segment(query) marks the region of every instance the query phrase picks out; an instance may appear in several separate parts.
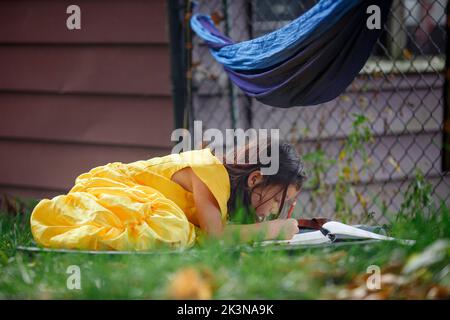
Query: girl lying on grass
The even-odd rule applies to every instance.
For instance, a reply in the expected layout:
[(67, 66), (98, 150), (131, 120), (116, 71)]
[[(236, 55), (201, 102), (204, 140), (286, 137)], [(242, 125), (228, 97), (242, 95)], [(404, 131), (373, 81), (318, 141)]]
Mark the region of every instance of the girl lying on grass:
[[(213, 155), (209, 148), (184, 152), (126, 164), (117, 162), (97, 167), (77, 177), (74, 187), (66, 194), (40, 201), (33, 211), (31, 217), (31, 228), (34, 239), (41, 246), (53, 248), (103, 250), (149, 250), (161, 245), (168, 245), (172, 247), (191, 247), (201, 235), (214, 238), (228, 238), (237, 234), (242, 241), (249, 241), (258, 236), (260, 240), (289, 239), (299, 230), (296, 219), (278, 219), (264, 221), (270, 214), (279, 214), (285, 203), (295, 198), (299, 191), (305, 178), (302, 163), (293, 146), (286, 143), (279, 143), (279, 169), (275, 175), (263, 175), (261, 170), (265, 165), (261, 164), (259, 155), (271, 150), (270, 141), (263, 148), (258, 147), (256, 164), (242, 164), (256, 144), (249, 144), (234, 153), (234, 163), (229, 164)], [(244, 212), (245, 224), (231, 224), (226, 222), (235, 220), (237, 212)]]

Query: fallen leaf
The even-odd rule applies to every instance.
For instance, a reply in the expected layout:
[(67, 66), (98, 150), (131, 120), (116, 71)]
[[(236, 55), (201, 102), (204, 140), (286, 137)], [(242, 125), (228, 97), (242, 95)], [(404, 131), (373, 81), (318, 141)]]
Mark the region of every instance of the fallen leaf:
[(426, 299), (449, 299), (450, 295), (450, 293), (448, 289), (444, 287), (436, 285), (429, 290), (426, 297), (428, 298)]
[(438, 240), (424, 249), (424, 251), (418, 254), (413, 255), (408, 261), (403, 270), (404, 273), (410, 273), (422, 268), (430, 266), (446, 258), (448, 252), (450, 248), (450, 241), (446, 240)]
[(168, 289), (168, 294), (169, 298), (174, 299), (180, 300), (187, 299), (195, 299), (204, 300), (212, 298), (212, 287), (211, 283), (212, 273), (206, 272), (199, 272), (198, 270), (191, 267), (189, 267), (181, 270), (176, 273), (171, 280)]
[(411, 60), (413, 56), (412, 52), (407, 49), (404, 49), (403, 52), (403, 57), (407, 60)]

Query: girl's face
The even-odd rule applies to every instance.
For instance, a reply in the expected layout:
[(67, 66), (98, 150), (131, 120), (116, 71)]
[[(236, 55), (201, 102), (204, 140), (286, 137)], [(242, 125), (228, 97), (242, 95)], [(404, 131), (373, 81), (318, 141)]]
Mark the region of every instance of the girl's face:
[[(251, 196), (251, 204), (254, 209), (255, 207), (256, 214), (260, 220), (261, 220), (270, 215), (278, 213), (281, 209), (280, 206), (283, 200), (283, 187), (276, 185), (271, 185), (263, 188), (261, 187), (256, 187), (253, 192)], [(287, 190), (285, 201), (285, 204), (294, 199), (299, 191), (295, 185), (290, 185)], [(249, 187), (252, 187), (258, 183), (259, 183), (262, 177), (259, 171), (255, 171), (249, 176), (248, 183)]]

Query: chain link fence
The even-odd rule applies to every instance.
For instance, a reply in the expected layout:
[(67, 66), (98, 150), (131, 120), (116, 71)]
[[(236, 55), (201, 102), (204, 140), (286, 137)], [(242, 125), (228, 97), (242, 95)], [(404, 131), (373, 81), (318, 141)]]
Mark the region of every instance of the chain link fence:
[[(362, 222), (371, 219), (382, 223), (386, 211), (394, 212), (400, 209), (403, 193), (420, 171), (432, 186), (434, 199), (438, 202), (450, 203), (450, 178), (446, 173), (444, 160), (449, 151), (444, 136), (444, 123), (448, 113), (444, 100), (447, 20), (445, 0), (394, 0), (388, 20), (370, 58), (357, 77), (342, 95), (332, 101), (316, 106), (279, 109), (264, 105), (246, 96), (230, 82), (221, 66), (214, 61), (205, 44), (193, 34), (189, 57), (190, 78), (188, 82), (190, 121), (201, 120), (204, 128), (216, 128), (223, 131), (227, 128), (278, 128), (282, 138), (294, 144), (306, 162), (309, 178), (296, 209), (296, 215), (306, 217), (331, 217), (343, 219), (348, 222)], [(207, 0), (191, 2), (193, 11), (211, 14), (219, 29), (237, 41), (253, 38), (285, 25), (313, 6), (318, 1), (308, 0), (291, 1), (287, 0)]]

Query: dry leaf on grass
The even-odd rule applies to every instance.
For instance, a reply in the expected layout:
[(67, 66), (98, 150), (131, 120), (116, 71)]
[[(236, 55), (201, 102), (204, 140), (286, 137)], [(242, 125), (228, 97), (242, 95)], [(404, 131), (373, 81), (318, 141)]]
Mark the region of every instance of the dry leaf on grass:
[(213, 294), (212, 273), (207, 269), (199, 271), (191, 267), (190, 267), (179, 270), (172, 278), (168, 287), (168, 297), (172, 299), (195, 299), (202, 300), (211, 299)]

